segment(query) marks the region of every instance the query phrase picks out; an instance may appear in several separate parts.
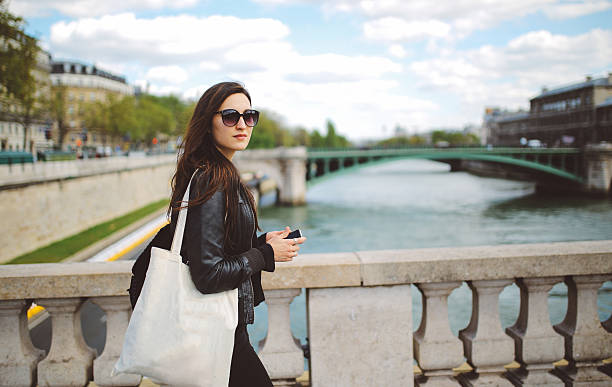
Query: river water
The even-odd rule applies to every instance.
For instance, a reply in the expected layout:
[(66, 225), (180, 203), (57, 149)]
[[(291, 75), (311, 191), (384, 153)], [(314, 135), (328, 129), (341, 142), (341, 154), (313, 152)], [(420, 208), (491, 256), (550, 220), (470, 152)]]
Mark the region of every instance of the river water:
[[(278, 230), (287, 225), (294, 229), (299, 227), (308, 239), (299, 253), (339, 252), (367, 250), (487, 245), (612, 239), (612, 200), (572, 196), (536, 195), (533, 183), (479, 177), (463, 172), (450, 172), (448, 165), (424, 160), (401, 160), (359, 169), (317, 183), (307, 191), (307, 205), (296, 207), (265, 206), (274, 198), (264, 198), (259, 214), (261, 227), (265, 230)], [(467, 325), (471, 314), (471, 292), (465, 284), (453, 292), (449, 298), (449, 318), (454, 334)], [(511, 326), (519, 315), (519, 290), (515, 284), (504, 289), (500, 296), (500, 314), (503, 327)], [(562, 321), (567, 308), (566, 286), (558, 283), (549, 294), (549, 307), (551, 322), (555, 324)], [(303, 291), (291, 305), (291, 321), (293, 334), (304, 343), (306, 335), (305, 296)], [(265, 337), (267, 324), (267, 308), (263, 303), (256, 308), (255, 324), (248, 328), (255, 349), (259, 341)], [(600, 289), (598, 300), (600, 320), (606, 320), (612, 312), (612, 283), (608, 282)], [(413, 329), (417, 329), (421, 316), (421, 295), (413, 285)]]

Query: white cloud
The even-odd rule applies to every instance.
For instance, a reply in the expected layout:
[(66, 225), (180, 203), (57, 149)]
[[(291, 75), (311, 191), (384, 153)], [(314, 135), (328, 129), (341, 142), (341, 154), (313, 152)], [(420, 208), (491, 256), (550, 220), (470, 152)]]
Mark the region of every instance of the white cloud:
[(606, 0), (585, 0), (581, 1), (571, 1), (555, 4), (543, 9), (546, 15), (553, 19), (568, 19), (606, 10), (612, 8), (612, 3)]
[(133, 11), (140, 10), (153, 10), (167, 8), (181, 9), (191, 7), (197, 4), (201, 0), (106, 0), (102, 1), (98, 0), (14, 0), (10, 2), (10, 9), (18, 15), (26, 17), (34, 17), (49, 16), (54, 10), (63, 15), (74, 17), (90, 17), (122, 12), (129, 10)]
[(25, 17), (37, 17), (50, 15), (52, 11), (56, 11), (64, 15), (74, 17), (89, 17), (121, 12), (129, 10), (151, 10), (167, 8), (181, 9), (196, 5), (201, 0), (105, 0), (103, 1), (97, 0), (14, 0), (10, 2), (10, 8), (12, 12)]
[(52, 26), (50, 40), (54, 53), (87, 61), (97, 60), (120, 65), (134, 73), (140, 84), (153, 94), (180, 93), (184, 98), (197, 99), (212, 84), (225, 80), (238, 80), (244, 82), (253, 95), (255, 105), (278, 112), (287, 118), (290, 124), (321, 128), (329, 117), (337, 123), (339, 132), (356, 139), (370, 136), (383, 125), (392, 127), (399, 122), (425, 124), (427, 112), (437, 109), (434, 103), (405, 95), (398, 82), (389, 78), (403, 72), (402, 65), (385, 56), (343, 55), (332, 53), (302, 54), (288, 42), (289, 28), (275, 19), (241, 19), (234, 17), (213, 16), (202, 18), (187, 16), (161, 17), (150, 19), (139, 18), (132, 14), (117, 15), (81, 19), (71, 22), (59, 22)]
[(402, 58), (406, 57), (408, 53), (407, 52), (405, 48), (400, 44), (393, 44), (389, 46), (388, 50), (391, 55), (396, 57), (398, 58)]
[(395, 17), (384, 17), (382, 18), (367, 22), (363, 26), (364, 36), (369, 39), (395, 42), (398, 41), (407, 41), (420, 40), (427, 37), (431, 37), (440, 38), (447, 37), (450, 32), (451, 28), (449, 24), (436, 20), (412, 21), (407, 21), (403, 19)]
[(189, 76), (185, 70), (181, 67), (176, 65), (169, 66), (159, 66), (153, 67), (149, 69), (146, 75), (147, 79), (156, 80), (161, 81), (167, 83), (178, 84), (182, 83), (187, 80)]
[(447, 37), (464, 38), (476, 30), (485, 30), (508, 20), (518, 19), (526, 15), (543, 12), (551, 19), (568, 19), (606, 10), (612, 7), (611, 0), (505, 0), (440, 0), (433, 3), (428, 0), (364, 0), (358, 1), (340, 0), (255, 0), (260, 3), (271, 4), (313, 3), (319, 4), (325, 14), (344, 12), (359, 13), (366, 18), (363, 27), (365, 37), (392, 42)]
[(164, 65), (181, 57), (190, 58), (196, 57), (201, 61), (208, 57), (217, 55), (218, 51), (246, 42), (274, 40), (281, 39), (289, 33), (289, 29), (281, 22), (271, 19), (242, 19), (231, 16), (213, 16), (202, 18), (187, 15), (160, 17), (150, 19), (138, 18), (132, 12), (98, 18), (87, 18), (69, 22), (58, 22), (51, 27), (51, 43), (53, 48), (62, 55), (77, 53), (86, 59), (99, 57), (109, 60), (137, 60), (144, 63)]
[(534, 31), (515, 38), (504, 47), (483, 46), (476, 50), (460, 51), (455, 50), (435, 58), (412, 62), (410, 69), (420, 79), (419, 86), (424, 90), (441, 93), (452, 93), (460, 97), (465, 109), (472, 109), (474, 117), (486, 105), (499, 105), (514, 108), (521, 106), (526, 107), (528, 100), (539, 92), (539, 88), (544, 85), (552, 87), (579, 81), (588, 73), (595, 74), (603, 74), (612, 67), (612, 30), (595, 29), (587, 33), (575, 36), (556, 35), (546, 31)]

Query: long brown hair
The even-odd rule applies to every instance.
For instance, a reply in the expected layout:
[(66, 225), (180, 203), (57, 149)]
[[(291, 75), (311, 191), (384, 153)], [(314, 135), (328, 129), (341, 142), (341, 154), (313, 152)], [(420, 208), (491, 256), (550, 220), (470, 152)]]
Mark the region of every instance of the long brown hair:
[[(235, 245), (231, 237), (236, 229), (239, 217), (238, 194), (240, 190), (246, 195), (249, 205), (253, 211), (256, 228), (259, 229), (255, 204), (253, 196), (250, 191), (242, 182), (237, 168), (217, 149), (212, 132), (212, 124), (214, 115), (226, 98), (232, 94), (241, 93), (245, 95), (251, 104), (251, 96), (242, 84), (234, 82), (223, 82), (212, 86), (203, 94), (197, 104), (182, 141), (177, 159), (177, 168), (171, 182), (172, 190), (172, 195), (167, 215), (175, 215), (180, 208), (191, 207), (208, 201), (216, 191), (223, 190), (225, 198), (225, 226), (224, 245), (226, 249)], [(197, 196), (186, 203), (182, 203), (182, 197), (194, 172), (198, 168), (202, 169), (202, 176), (209, 181), (204, 192), (195, 191)]]

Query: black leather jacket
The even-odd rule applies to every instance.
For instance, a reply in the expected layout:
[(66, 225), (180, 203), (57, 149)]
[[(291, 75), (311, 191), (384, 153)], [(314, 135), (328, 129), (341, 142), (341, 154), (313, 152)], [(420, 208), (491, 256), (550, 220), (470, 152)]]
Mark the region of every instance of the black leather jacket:
[[(223, 192), (217, 191), (209, 200), (200, 205), (189, 207), (187, 217), (181, 253), (184, 263), (189, 265), (192, 279), (197, 289), (204, 293), (213, 293), (238, 288), (239, 300), (239, 323), (250, 324), (254, 320), (253, 308), (265, 299), (261, 285), (261, 270), (274, 271), (275, 267), (272, 247), (265, 242), (265, 234), (256, 238), (254, 217), (243, 192), (239, 195), (240, 216), (236, 231), (232, 237), (236, 247), (232, 250), (224, 247), (224, 235), (225, 203)], [(162, 228), (136, 261), (132, 269), (132, 282), (129, 290), (133, 308), (140, 293), (150, 258), (151, 246), (169, 249), (176, 224), (177, 218), (175, 214), (169, 224)], [(190, 198), (194, 198), (205, 190), (208, 179), (201, 173), (197, 173), (191, 185)]]

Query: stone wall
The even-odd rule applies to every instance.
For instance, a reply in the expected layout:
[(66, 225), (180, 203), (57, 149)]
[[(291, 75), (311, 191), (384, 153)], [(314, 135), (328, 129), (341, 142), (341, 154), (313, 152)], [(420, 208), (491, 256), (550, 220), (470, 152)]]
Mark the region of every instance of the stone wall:
[[(145, 163), (144, 158), (111, 167), (103, 161), (97, 165), (95, 163), (81, 164), (77, 161), (56, 165), (48, 164), (46, 171), (39, 166), (28, 166), (29, 171), (24, 168), (10, 180), (11, 176), (5, 170), (1, 171), (4, 185), (0, 191), (0, 217), (2, 224), (0, 231), (0, 262), (5, 262), (15, 257), (69, 236), (147, 205), (170, 196), (170, 180), (174, 172), (176, 156), (169, 158), (155, 160), (150, 159)], [(31, 182), (25, 182), (26, 176)]]

